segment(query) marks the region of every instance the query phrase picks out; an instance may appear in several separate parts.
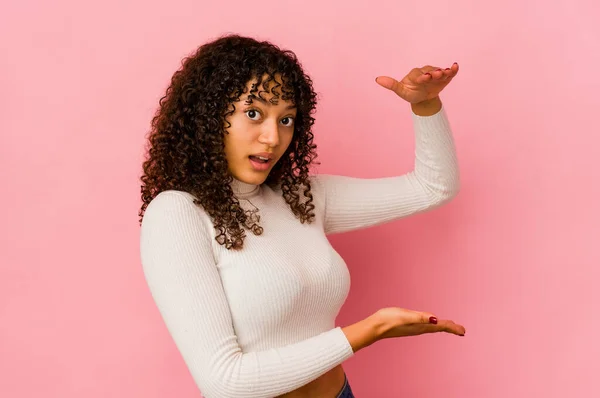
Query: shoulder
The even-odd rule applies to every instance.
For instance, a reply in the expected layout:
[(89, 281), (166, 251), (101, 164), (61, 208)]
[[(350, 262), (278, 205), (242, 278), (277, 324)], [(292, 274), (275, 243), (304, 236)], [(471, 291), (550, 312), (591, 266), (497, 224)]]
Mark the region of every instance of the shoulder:
[(315, 174), (308, 177), (311, 185), (311, 192), (313, 192), (313, 196), (319, 200), (325, 201), (328, 192), (331, 184), (337, 180), (340, 176), (328, 174)]
[(168, 190), (159, 193), (154, 199), (152, 199), (148, 205), (144, 214), (144, 218), (149, 215), (154, 215), (166, 211), (172, 212), (173, 211), (189, 211), (196, 208), (202, 209), (194, 203), (195, 197), (188, 192), (176, 190)]
[[(311, 174), (307, 178), (305, 183), (300, 184), (299, 189), (301, 199), (304, 196), (301, 194), (306, 187), (306, 182), (310, 183), (310, 191), (313, 196), (320, 197), (323, 192), (324, 184), (328, 176), (327, 175)], [(280, 181), (276, 186), (272, 186), (264, 185), (266, 188), (279, 195), (283, 193)]]
[(196, 198), (188, 192), (175, 190), (168, 190), (160, 193), (149, 203), (145, 211), (142, 221), (142, 230), (166, 228), (173, 225), (177, 225), (181, 227), (186, 225), (199, 227), (206, 224), (209, 219), (208, 215), (202, 208), (194, 202)]
[(314, 174), (309, 176), (309, 180), (311, 184), (311, 186), (315, 186), (316, 189), (322, 189), (329, 179), (336, 176), (334, 176), (329, 174)]
[(140, 247), (144, 269), (150, 269), (154, 267), (162, 267), (161, 264), (170, 262), (174, 259), (192, 258), (199, 252), (210, 253), (213, 235), (211, 219), (202, 207), (194, 203), (195, 197), (188, 192), (169, 190), (160, 193), (149, 203), (144, 214), (140, 231)]
[(310, 184), (311, 188), (311, 192), (313, 199), (313, 204), (315, 205), (315, 209), (319, 214), (324, 215), (326, 211), (327, 191), (327, 183), (328, 175), (324, 174), (315, 174), (309, 176), (308, 180)]
[(186, 192), (170, 190), (159, 193), (147, 206), (141, 225), (139, 241), (140, 258), (143, 271), (147, 281), (153, 290), (166, 294), (163, 288), (171, 283), (180, 283), (174, 279), (189, 278), (199, 271), (199, 266), (203, 266), (204, 271), (211, 270), (215, 263), (212, 243), (211, 220), (202, 208), (194, 203), (194, 196)]

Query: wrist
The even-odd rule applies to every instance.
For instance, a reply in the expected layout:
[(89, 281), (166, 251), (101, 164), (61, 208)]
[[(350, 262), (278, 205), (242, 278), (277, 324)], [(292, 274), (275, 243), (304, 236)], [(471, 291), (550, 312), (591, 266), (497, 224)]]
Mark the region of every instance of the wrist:
[(376, 313), (352, 325), (342, 328), (342, 330), (346, 336), (355, 353), (360, 350), (367, 347), (376, 342), (382, 339), (385, 333), (389, 329), (383, 318)]
[(411, 103), (412, 112), (419, 116), (431, 116), (439, 112), (442, 107), (442, 103), (440, 98), (441, 97), (437, 96), (433, 98), (423, 101), (416, 103)]

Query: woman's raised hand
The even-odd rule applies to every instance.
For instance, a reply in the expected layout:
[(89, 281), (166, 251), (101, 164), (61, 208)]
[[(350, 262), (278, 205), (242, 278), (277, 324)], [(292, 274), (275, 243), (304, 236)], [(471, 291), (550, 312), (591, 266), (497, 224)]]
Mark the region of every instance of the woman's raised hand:
[(454, 63), (451, 67), (445, 69), (428, 65), (418, 68), (413, 69), (400, 81), (388, 76), (380, 76), (376, 78), (376, 82), (380, 85), (394, 92), (409, 103), (414, 104), (432, 99), (438, 97), (440, 93), (452, 80), (458, 72), (459, 68), (458, 64)]

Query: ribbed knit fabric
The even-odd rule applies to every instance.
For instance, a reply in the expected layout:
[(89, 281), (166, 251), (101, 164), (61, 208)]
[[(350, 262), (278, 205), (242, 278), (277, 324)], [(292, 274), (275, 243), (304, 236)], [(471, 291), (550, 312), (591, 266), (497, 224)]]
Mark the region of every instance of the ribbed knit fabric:
[(411, 172), (397, 177), (366, 179), (329, 175), (311, 176), (316, 218), (312, 224), (302, 224), (295, 217), (277, 189), (251, 185), (235, 180), (231, 187), (245, 209), (259, 208), (264, 234), (257, 236), (248, 231), (241, 251), (227, 250), (215, 241), (215, 232), (209, 217), (202, 208), (194, 204), (192, 194), (180, 191), (165, 191), (156, 196), (146, 209), (141, 230), (141, 259), (147, 283), (162, 317), (196, 383), (206, 398), (254, 398), (275, 397), (305, 385), (351, 357), (353, 351), (342, 329), (335, 326), (335, 319), (349, 292), (350, 276), (344, 261), (329, 243), (326, 235), (372, 226), (437, 207), (452, 198), (458, 192), (459, 176), (454, 144), (448, 120), (443, 107), (436, 115), (424, 117), (412, 114), (416, 137), (415, 169)]

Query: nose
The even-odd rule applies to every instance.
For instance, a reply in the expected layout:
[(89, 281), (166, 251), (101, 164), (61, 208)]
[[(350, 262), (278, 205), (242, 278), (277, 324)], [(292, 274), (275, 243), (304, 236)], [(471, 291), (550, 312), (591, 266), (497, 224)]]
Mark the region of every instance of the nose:
[(259, 137), (259, 141), (261, 144), (265, 144), (273, 148), (279, 146), (279, 129), (277, 123), (264, 123), (261, 127), (261, 133)]

